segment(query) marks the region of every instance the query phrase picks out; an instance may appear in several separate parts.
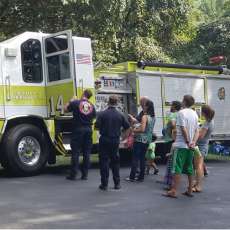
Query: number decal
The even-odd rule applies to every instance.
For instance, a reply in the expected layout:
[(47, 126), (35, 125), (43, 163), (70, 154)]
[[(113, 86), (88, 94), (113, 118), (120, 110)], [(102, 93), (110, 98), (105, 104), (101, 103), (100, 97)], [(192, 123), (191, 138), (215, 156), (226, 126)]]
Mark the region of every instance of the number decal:
[(63, 96), (62, 95), (58, 97), (56, 109), (58, 111), (60, 111), (60, 115), (64, 115), (64, 105)]
[(64, 115), (64, 103), (63, 96), (61, 95), (59, 96), (58, 97), (56, 107), (55, 109), (55, 105), (54, 98), (52, 95), (49, 100), (50, 112), (50, 116), (54, 116), (56, 115), (56, 111), (61, 113), (60, 114), (60, 115)]
[(54, 99), (52, 95), (49, 100), (50, 106), (50, 116), (55, 116), (55, 112), (54, 103)]

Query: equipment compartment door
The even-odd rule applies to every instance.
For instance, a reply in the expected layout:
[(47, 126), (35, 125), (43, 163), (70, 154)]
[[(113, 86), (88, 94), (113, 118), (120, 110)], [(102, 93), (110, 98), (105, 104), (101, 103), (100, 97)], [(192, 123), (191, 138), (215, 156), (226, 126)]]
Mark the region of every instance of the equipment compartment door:
[(214, 125), (214, 130), (213, 135), (224, 134), (230, 134), (230, 84), (230, 80), (228, 79), (207, 78), (207, 84), (208, 104), (215, 110)]
[(45, 71), (47, 91), (48, 117), (52, 117), (55, 116), (59, 117), (64, 115), (64, 104), (70, 100), (74, 96), (76, 96), (76, 86), (74, 74), (74, 62), (73, 57), (72, 38), (72, 34), (69, 30), (47, 36), (43, 38), (44, 52)]
[(204, 80), (203, 78), (193, 77), (189, 77), (181, 75), (175, 76), (170, 75), (170, 76), (165, 75), (164, 78), (164, 86), (165, 102), (168, 104), (175, 100), (182, 101), (184, 95), (191, 95), (194, 97), (196, 105), (197, 104), (204, 104), (205, 102), (205, 87)]
[(162, 103), (161, 81), (161, 77), (160, 76), (156, 76), (144, 74), (139, 74), (139, 95), (140, 97), (145, 96), (149, 97), (154, 103), (156, 119), (156, 121), (154, 129), (154, 134), (155, 132), (157, 136), (162, 136), (163, 122)]

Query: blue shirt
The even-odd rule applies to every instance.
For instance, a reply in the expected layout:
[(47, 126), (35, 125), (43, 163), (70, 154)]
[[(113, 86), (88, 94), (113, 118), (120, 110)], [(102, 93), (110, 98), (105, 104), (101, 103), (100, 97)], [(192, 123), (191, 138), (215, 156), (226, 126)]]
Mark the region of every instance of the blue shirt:
[(99, 130), (101, 137), (107, 139), (108, 141), (115, 142), (120, 142), (121, 128), (125, 129), (125, 130), (129, 128), (130, 126), (127, 120), (124, 115), (120, 112), (114, 107), (109, 107), (109, 108), (104, 111), (103, 111), (100, 113), (98, 115), (95, 126)]
[(71, 112), (73, 112), (73, 115), (74, 127), (91, 127), (93, 120), (96, 116), (96, 111), (94, 105), (86, 99), (84, 98), (85, 99), (71, 101), (68, 107), (68, 111)]

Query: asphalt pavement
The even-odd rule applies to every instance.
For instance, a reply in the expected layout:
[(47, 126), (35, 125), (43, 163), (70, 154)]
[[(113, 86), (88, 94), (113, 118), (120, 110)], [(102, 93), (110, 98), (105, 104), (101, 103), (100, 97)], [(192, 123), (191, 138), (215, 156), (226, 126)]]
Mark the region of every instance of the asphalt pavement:
[[(230, 228), (230, 171), (229, 162), (224, 162), (220, 163), (208, 163), (210, 174), (205, 180), (204, 185), (204, 191), (191, 199), (180, 194), (178, 199), (171, 199), (162, 196), (162, 185), (155, 182), (163, 177), (165, 166), (160, 166), (160, 175), (156, 176), (152, 175), (148, 176), (143, 183), (135, 183), (127, 182), (123, 180), (129, 173), (129, 168), (124, 166), (121, 170), (122, 188), (120, 191), (113, 190), (112, 180), (110, 180), (110, 188), (108, 192), (99, 191), (98, 186), (100, 181), (98, 168), (94, 167), (90, 172), (88, 181), (84, 181), (78, 180), (73, 182), (65, 180), (65, 173), (66, 169), (62, 167), (57, 167), (47, 168), (44, 173), (38, 176), (19, 178), (10, 178), (6, 176), (4, 171), (0, 169), (0, 228), (90, 228), (202, 228)], [(185, 191), (186, 187), (185, 178), (183, 178), (182, 185), (179, 192)]]

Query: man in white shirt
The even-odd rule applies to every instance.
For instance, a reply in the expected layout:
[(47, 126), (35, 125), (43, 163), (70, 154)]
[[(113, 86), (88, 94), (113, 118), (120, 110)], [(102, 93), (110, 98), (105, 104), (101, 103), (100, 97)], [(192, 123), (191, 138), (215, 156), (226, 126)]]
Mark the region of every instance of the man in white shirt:
[(180, 183), (180, 179), (182, 172), (188, 176), (188, 184), (189, 182), (188, 190), (183, 194), (189, 197), (192, 197), (192, 187), (193, 165), (193, 150), (197, 141), (199, 134), (198, 117), (195, 111), (191, 107), (196, 103), (193, 97), (189, 95), (185, 95), (182, 102), (184, 109), (178, 112), (176, 124), (176, 139), (173, 146), (174, 147), (173, 166), (172, 171), (173, 175), (173, 185), (171, 189), (164, 195), (168, 197), (175, 198), (177, 197), (177, 189)]

